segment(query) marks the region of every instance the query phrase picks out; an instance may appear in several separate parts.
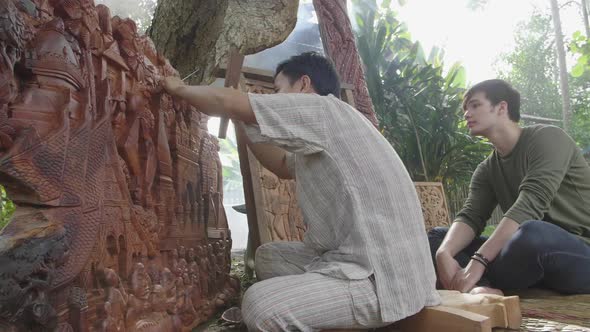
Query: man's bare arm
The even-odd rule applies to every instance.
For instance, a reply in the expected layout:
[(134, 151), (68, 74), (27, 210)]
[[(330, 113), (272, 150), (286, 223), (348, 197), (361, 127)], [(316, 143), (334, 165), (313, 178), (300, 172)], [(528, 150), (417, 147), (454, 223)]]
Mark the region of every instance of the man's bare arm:
[(242, 135), (245, 139), (248, 146), (257, 159), (264, 167), (272, 172), (280, 178), (285, 179), (293, 179), (294, 177), (290, 172), (287, 166), (287, 158), (288, 152), (274, 145), (262, 143), (254, 143), (250, 141), (245, 133), (242, 123), (234, 122), (238, 131), (240, 131)]
[(175, 77), (167, 77), (162, 80), (161, 84), (164, 89), (173, 96), (183, 99), (196, 108), (201, 112), (214, 116), (220, 116), (242, 121), (249, 124), (256, 123), (256, 119), (248, 98), (247, 94), (237, 90), (229, 88), (225, 88), (205, 86), (192, 86), (186, 85), (179, 79)]
[[(478, 253), (484, 257), (490, 262), (494, 260), (519, 227), (518, 223), (510, 218), (504, 217), (490, 238), (479, 248)], [(451, 284), (451, 288), (463, 292), (471, 291), (476, 284), (481, 278), (485, 271), (485, 267), (482, 263), (471, 260), (467, 266), (456, 274)]]
[(454, 257), (462, 250), (471, 243), (475, 236), (475, 233), (469, 225), (461, 222), (454, 222), (447, 233), (441, 245), (437, 251), (435, 259), (439, 279), (445, 289), (451, 289), (453, 280), (458, 272), (462, 269)]
[(450, 228), (441, 245), (437, 251), (437, 255), (442, 254), (448, 254), (452, 257), (456, 256), (457, 254), (471, 243), (475, 237), (475, 233), (472, 228), (468, 225), (464, 223), (460, 222), (454, 222)]
[[(179, 79), (175, 77), (168, 77), (162, 80), (161, 85), (167, 92), (176, 97), (183, 99), (195, 107), (200, 111), (209, 115), (226, 117), (249, 124), (257, 124), (256, 119), (248, 98), (247, 94), (241, 92), (233, 89), (204, 86), (190, 86), (186, 85)], [(250, 149), (263, 166), (281, 178), (288, 179), (293, 178), (288, 169), (286, 164), (287, 156), (287, 152), (280, 148), (270, 144), (251, 143), (245, 134), (241, 136), (245, 138)], [(242, 125), (237, 125), (238, 130), (244, 131)]]
[(481, 254), (485, 257), (491, 262), (495, 259), (502, 249), (511, 238), (518, 229), (520, 225), (515, 221), (509, 218), (504, 217), (494, 231), (488, 240), (482, 245), (478, 251)]

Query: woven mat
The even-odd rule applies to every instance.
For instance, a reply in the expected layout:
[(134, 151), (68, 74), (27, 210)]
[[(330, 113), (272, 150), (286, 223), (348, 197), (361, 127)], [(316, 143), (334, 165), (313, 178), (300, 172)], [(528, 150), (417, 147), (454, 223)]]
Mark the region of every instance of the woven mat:
[(590, 332), (590, 295), (578, 295), (566, 296), (545, 290), (531, 289), (532, 290), (521, 291), (511, 295), (519, 295), (523, 320), (521, 327), (521, 331), (536, 331), (551, 332), (555, 331), (582, 332)]

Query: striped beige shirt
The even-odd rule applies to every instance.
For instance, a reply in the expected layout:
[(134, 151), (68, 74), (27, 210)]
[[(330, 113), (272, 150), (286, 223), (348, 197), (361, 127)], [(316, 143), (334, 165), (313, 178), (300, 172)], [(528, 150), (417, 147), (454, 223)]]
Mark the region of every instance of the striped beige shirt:
[(248, 94), (258, 125), (246, 125), (246, 132), (253, 142), (272, 143), (288, 151), (288, 167), (296, 179), (298, 200), (307, 228), (304, 243), (319, 252), (320, 256), (307, 266), (305, 270), (344, 279), (362, 279), (374, 274), (383, 322), (396, 321), (413, 314), (426, 306), (439, 304), (440, 299), (435, 289), (435, 273), (430, 255), (420, 203), (413, 184), (402, 162), (392, 147), (367, 119), (351, 106), (331, 95), (324, 97), (313, 94), (278, 94), (270, 95)]

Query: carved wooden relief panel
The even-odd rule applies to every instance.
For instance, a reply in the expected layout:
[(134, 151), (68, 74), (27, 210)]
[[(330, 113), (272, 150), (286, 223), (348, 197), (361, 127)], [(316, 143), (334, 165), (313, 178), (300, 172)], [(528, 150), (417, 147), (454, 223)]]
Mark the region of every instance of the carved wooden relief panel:
[(231, 240), (222, 204), (221, 167), (217, 140), (207, 133), (207, 117), (185, 103), (173, 99), (155, 87), (158, 76), (179, 75), (157, 51), (148, 37), (138, 35), (134, 21), (111, 16), (109, 9), (90, 0), (2, 0), (0, 5), (0, 182), (18, 206), (11, 221), (0, 233), (0, 331), (188, 331), (211, 316), (239, 292), (239, 283), (229, 276)]
[[(261, 243), (265, 243), (275, 241), (302, 241), (305, 228), (302, 215), (297, 202), (295, 187), (296, 185), (294, 180), (290, 180), (280, 179), (270, 171), (266, 169), (257, 161), (255, 156), (249, 151), (248, 156), (252, 181), (260, 241)], [(251, 80), (247, 80), (245, 86), (247, 91), (253, 93), (274, 93), (273, 85), (263, 82)]]

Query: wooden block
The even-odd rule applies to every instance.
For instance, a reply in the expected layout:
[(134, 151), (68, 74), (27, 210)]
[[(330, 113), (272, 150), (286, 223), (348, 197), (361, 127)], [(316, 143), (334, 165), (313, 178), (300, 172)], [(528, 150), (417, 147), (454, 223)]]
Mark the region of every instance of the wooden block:
[(491, 332), (491, 319), (485, 316), (456, 308), (440, 306), (434, 307), (427, 307), (415, 315), (411, 316), (396, 323), (391, 327), (381, 331), (421, 332)]
[(522, 320), (518, 296), (502, 297), (504, 296), (477, 294), (479, 295), (464, 294), (457, 291), (439, 291), (443, 303), (439, 306), (425, 308), (417, 314), (407, 318), (390, 326), (377, 330), (381, 332), (416, 332), (425, 331), (448, 332), (476, 331), (480, 332), (489, 331), (493, 328), (500, 328), (519, 329)]
[(461, 293), (457, 291), (449, 291), (441, 290), (440, 293), (442, 300), (442, 306), (456, 308), (483, 315), (490, 318), (492, 327), (497, 327), (513, 329), (518, 329), (521, 323), (522, 318), (520, 309), (519, 296), (511, 296), (507, 297), (496, 295), (479, 294), (475, 295)]

